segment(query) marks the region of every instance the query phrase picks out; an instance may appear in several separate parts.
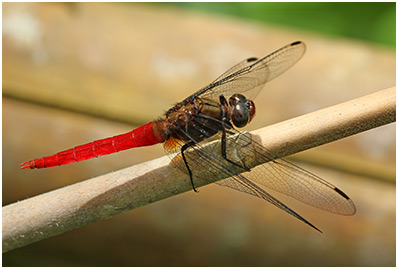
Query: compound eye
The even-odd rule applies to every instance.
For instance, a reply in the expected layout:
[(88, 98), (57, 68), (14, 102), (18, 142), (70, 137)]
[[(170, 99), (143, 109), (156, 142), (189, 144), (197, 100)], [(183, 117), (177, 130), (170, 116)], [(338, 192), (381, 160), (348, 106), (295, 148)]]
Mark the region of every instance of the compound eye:
[(255, 112), (255, 106), (253, 101), (251, 100), (246, 100), (245, 105), (248, 109), (249, 113), (250, 114), (248, 123), (252, 121), (251, 120), (254, 118)]
[(241, 102), (238, 102), (233, 109), (231, 117), (233, 122), (236, 127), (240, 128), (246, 126), (249, 121), (249, 111), (245, 104)]
[(243, 95), (239, 94), (235, 94), (229, 99), (229, 103), (231, 107), (231, 117), (232, 121), (236, 127), (240, 128), (245, 126), (251, 119), (251, 114), (247, 105), (247, 101), (248, 101)]

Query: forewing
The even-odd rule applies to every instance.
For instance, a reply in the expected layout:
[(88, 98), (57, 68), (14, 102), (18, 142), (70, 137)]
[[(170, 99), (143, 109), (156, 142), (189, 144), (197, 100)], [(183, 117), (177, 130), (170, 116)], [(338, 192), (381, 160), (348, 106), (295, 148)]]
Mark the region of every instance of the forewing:
[(303, 55), (305, 51), (305, 43), (297, 41), (282, 48), (259, 60), (255, 58), (250, 58), (231, 68), (212, 83), (202, 88), (193, 95), (195, 97), (204, 97), (218, 101), (220, 95), (226, 96), (227, 98), (236, 93), (242, 93), (251, 92), (245, 96), (253, 99), (264, 85), (267, 82), (275, 78), (287, 70), (297, 62)]
[(211, 84), (212, 84), (229, 76), (240, 70), (245, 68), (251, 65), (259, 60), (257, 57), (252, 57), (247, 59), (246, 59), (230, 68), (221, 75), (214, 80)]

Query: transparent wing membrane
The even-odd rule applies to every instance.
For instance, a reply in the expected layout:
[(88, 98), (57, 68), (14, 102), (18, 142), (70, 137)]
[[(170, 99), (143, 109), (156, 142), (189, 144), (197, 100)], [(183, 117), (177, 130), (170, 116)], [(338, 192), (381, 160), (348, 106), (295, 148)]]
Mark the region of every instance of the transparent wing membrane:
[(292, 197), (302, 202), (317, 208), (341, 215), (353, 215), (356, 211), (355, 205), (350, 198), (339, 189), (321, 178), (294, 164), (278, 156), (266, 148), (252, 140), (250, 134), (246, 133), (240, 133), (240, 138), (245, 144), (252, 143), (253, 145), (249, 150), (254, 152), (248, 154), (255, 157), (255, 161), (263, 164), (251, 169), (250, 173), (244, 173), (244, 176), (261, 185)]
[[(245, 93), (247, 97), (254, 98), (264, 85), (266, 82), (270, 81), (286, 71), (296, 63), (303, 55), (306, 49), (305, 44), (301, 42), (294, 42), (259, 60), (256, 58), (250, 58), (238, 64), (231, 68), (210, 84), (204, 87), (191, 96), (196, 97), (204, 97), (217, 101), (220, 95), (222, 94), (228, 98), (230, 96), (236, 93)], [(245, 92), (250, 91), (249, 95)]]
[[(201, 179), (208, 183), (212, 182), (216, 179), (222, 179), (215, 183), (227, 187), (261, 198), (300, 220), (315, 229), (319, 231), (316, 227), (258, 185), (256, 183), (251, 176), (251, 172), (245, 172), (246, 170), (232, 164), (221, 157), (221, 146), (218, 140), (209, 147), (208, 145), (202, 146), (202, 143), (193, 144), (190, 149), (186, 151), (185, 156), (189, 167), (192, 171), (194, 182)], [(231, 148), (230, 146), (236, 142), (236, 137), (228, 140), (227, 153), (229, 155), (234, 155), (231, 159), (239, 164), (246, 164), (238, 157), (241, 152), (240, 147)], [(167, 146), (168, 153), (174, 153), (174, 157), (172, 160), (172, 164), (188, 174), (187, 168), (176, 148), (173, 150)], [(243, 147), (247, 147), (244, 140), (237, 143), (244, 143)], [(176, 140), (181, 143), (179, 149), (184, 143), (180, 140)], [(233, 150), (237, 151), (232, 154)]]
[[(319, 231), (318, 229), (302, 217), (266, 191), (266, 188), (282, 193), (311, 206), (334, 213), (344, 215), (353, 215), (356, 211), (355, 206), (351, 199), (339, 189), (321, 178), (278, 156), (262, 145), (254, 141), (249, 133), (235, 131), (228, 120), (212, 118), (198, 110), (193, 117), (186, 116), (191, 120), (183, 126), (177, 127), (172, 137), (164, 143), (166, 153), (172, 158), (172, 164), (189, 175), (191, 171), (193, 186), (198, 181), (209, 183), (219, 180), (215, 183), (261, 198), (274, 205)], [(259, 60), (255, 58), (250, 58), (236, 65), (223, 74), (213, 82), (186, 99), (205, 98), (219, 103), (220, 95), (227, 97), (236, 93), (254, 93), (263, 87), (266, 82), (275, 78), (287, 70), (301, 58), (305, 51), (305, 45), (301, 42), (294, 42)], [(223, 151), (223, 131), (226, 135), (225, 146)], [(193, 130), (186, 130), (187, 126)], [(192, 138), (190, 134), (194, 134)]]

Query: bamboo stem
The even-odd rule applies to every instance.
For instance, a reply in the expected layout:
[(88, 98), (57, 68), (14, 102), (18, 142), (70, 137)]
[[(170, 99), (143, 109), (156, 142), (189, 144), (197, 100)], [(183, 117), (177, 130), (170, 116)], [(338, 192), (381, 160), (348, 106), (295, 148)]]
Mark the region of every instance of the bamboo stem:
[[(3, 207), (3, 252), (27, 245), (40, 240), (51, 237), (96, 221), (108, 218), (116, 214), (182, 193), (192, 189), (188, 175), (170, 166), (170, 159), (166, 156), (154, 160), (94, 178), (12, 204)], [(396, 121), (395, 87), (382, 91), (295, 118), (251, 132), (254, 139), (282, 157), (374, 128)], [(195, 182), (197, 187), (203, 186), (207, 182)]]

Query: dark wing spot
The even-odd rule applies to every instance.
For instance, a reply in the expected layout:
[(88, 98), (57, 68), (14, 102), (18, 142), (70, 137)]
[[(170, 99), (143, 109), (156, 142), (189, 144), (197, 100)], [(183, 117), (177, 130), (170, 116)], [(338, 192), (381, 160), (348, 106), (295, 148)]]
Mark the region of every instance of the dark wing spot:
[(291, 46), (293, 46), (298, 45), (302, 43), (301, 41), (297, 41), (292, 43), (291, 42)]
[(343, 192), (339, 189), (335, 187), (334, 190), (337, 192), (346, 199), (349, 200), (350, 198)]
[(255, 57), (250, 57), (252, 58), (248, 58), (247, 61), (247, 62), (251, 62), (256, 61), (259, 59)]

